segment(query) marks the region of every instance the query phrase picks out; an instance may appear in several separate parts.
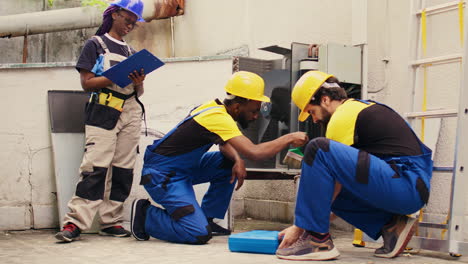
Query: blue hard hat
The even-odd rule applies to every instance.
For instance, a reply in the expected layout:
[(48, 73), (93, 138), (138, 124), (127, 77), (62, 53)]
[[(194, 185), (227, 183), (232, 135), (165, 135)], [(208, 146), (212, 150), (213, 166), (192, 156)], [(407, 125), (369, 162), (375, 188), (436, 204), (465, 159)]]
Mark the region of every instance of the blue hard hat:
[(141, 22), (145, 21), (142, 16), (144, 5), (144, 3), (140, 0), (118, 0), (114, 2), (110, 5), (118, 6), (136, 15), (138, 19), (137, 21)]

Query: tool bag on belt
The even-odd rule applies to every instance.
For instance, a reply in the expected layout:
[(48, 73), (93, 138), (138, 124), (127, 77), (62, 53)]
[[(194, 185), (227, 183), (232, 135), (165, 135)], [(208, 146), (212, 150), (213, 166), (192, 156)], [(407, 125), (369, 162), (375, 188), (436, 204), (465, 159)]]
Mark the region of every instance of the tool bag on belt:
[(125, 100), (137, 94), (135, 92), (131, 94), (127, 95), (105, 88), (102, 88), (99, 93), (93, 93), (90, 98), (90, 101), (86, 104), (85, 117), (85, 124), (87, 125), (99, 127), (104, 129), (111, 130), (115, 127), (123, 110)]

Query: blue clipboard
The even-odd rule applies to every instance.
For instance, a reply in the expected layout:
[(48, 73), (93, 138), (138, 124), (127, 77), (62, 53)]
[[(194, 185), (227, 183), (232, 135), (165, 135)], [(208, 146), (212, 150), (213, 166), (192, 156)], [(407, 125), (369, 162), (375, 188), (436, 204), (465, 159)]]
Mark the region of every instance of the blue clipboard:
[(142, 50), (130, 56), (126, 59), (120, 62), (101, 74), (106, 77), (119, 86), (123, 88), (130, 84), (133, 81), (128, 77), (131, 72), (136, 71), (140, 72), (140, 69), (144, 69), (145, 76), (165, 64), (162, 61), (145, 49)]

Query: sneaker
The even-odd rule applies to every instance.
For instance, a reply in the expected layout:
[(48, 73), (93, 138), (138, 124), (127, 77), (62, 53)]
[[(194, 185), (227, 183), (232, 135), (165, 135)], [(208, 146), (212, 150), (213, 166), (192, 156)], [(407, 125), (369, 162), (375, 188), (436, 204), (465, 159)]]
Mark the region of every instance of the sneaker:
[(145, 199), (138, 199), (133, 201), (131, 211), (131, 233), (135, 238), (136, 239), (140, 241), (149, 240), (150, 236), (146, 233), (145, 228), (146, 213), (147, 209), (150, 204), (149, 200)]
[(105, 236), (124, 237), (128, 237), (130, 236), (130, 232), (126, 230), (121, 226), (113, 226), (111, 227), (102, 229), (99, 231), (99, 235)]
[(80, 233), (81, 233), (80, 229), (74, 224), (72, 223), (68, 223), (63, 227), (62, 231), (58, 232), (55, 236), (55, 238), (61, 241), (66, 242), (71, 242), (80, 238)]
[(222, 227), (214, 222), (213, 223), (213, 218), (208, 218), (207, 220), (212, 232), (212, 236), (223, 236), (230, 235), (231, 233), (231, 231)]
[(287, 248), (277, 249), (276, 256), (281, 259), (292, 260), (311, 260), (315, 261), (320, 260), (325, 260), (336, 259), (340, 254), (336, 247), (334, 245), (330, 235), (321, 240), (316, 238), (307, 232), (304, 232), (298, 240), (294, 244)]
[(374, 256), (378, 257), (387, 258), (392, 258), (398, 256), (402, 252), (403, 252), (414, 233), (417, 222), (417, 219), (413, 218), (403, 215), (395, 216), (391, 223), (383, 227), (382, 232), (382, 237), (385, 244), (380, 248), (375, 250)]

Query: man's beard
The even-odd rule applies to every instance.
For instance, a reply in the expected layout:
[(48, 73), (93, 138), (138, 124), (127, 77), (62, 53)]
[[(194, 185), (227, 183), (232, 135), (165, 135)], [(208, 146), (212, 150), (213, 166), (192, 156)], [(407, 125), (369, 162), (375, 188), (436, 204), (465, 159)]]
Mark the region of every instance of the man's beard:
[(243, 129), (247, 129), (250, 123), (245, 116), (245, 114), (241, 113), (238, 118), (237, 122), (241, 127)]
[(319, 121), (317, 122), (325, 127), (327, 126), (330, 120), (331, 116), (331, 115), (325, 108), (321, 107), (321, 108), (323, 119)]

